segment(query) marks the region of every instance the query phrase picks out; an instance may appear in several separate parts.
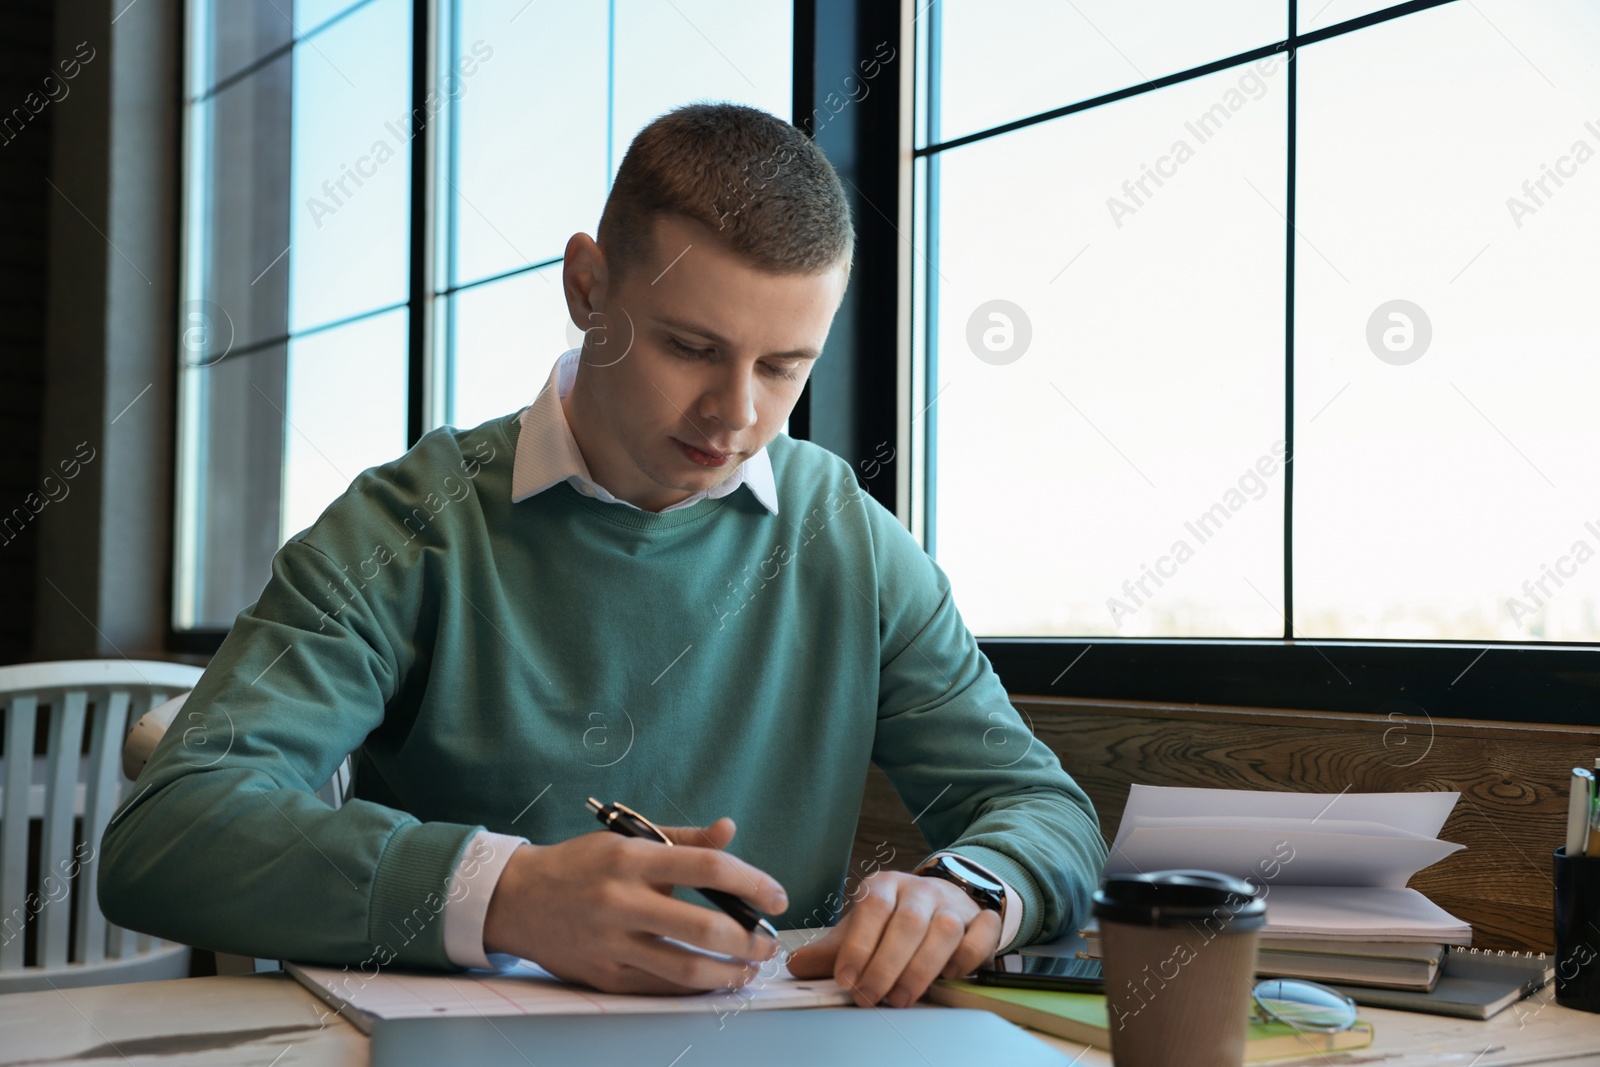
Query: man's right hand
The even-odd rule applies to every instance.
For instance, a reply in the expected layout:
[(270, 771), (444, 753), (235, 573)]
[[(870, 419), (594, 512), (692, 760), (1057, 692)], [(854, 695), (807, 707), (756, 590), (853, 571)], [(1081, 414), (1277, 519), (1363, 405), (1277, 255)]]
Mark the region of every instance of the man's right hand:
[[(535, 962), (562, 980), (580, 982), (606, 992), (678, 994), (739, 987), (753, 978), (759, 963), (775, 956), (779, 946), (766, 936), (750, 932), (721, 910), (681, 901), (670, 895), (674, 886), (716, 888), (742, 898), (764, 913), (779, 914), (789, 906), (784, 890), (772, 876), (722, 851), (736, 833), (733, 821), (725, 816), (706, 828), (661, 827), (675, 847), (601, 830), (549, 846), (520, 845), (505, 866), (490, 899), (484, 927), (484, 951), (510, 953)], [(668, 938), (736, 958), (729, 962), (701, 955), (662, 939)]]

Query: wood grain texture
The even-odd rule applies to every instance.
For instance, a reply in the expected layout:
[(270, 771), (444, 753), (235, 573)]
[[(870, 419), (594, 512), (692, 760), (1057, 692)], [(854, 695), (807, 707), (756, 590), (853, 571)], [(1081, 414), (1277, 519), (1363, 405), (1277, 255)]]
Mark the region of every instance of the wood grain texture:
[[(1600, 728), (1432, 719), (1420, 711), (1413, 717), (1180, 705), (1157, 705), (1017, 696), (1012, 701), (1093, 800), (1107, 841), (1115, 837), (1131, 784), (1319, 792), (1460, 791), (1461, 797), (1440, 836), (1468, 847), (1418, 874), (1410, 884), (1473, 926), (1476, 947), (1552, 952), (1552, 853), (1565, 839), (1566, 785), (1572, 766), (1591, 766), (1600, 753)], [(892, 869), (908, 869), (927, 854), (928, 847), (883, 773), (870, 772), (852, 861), (854, 870), (893, 847)]]

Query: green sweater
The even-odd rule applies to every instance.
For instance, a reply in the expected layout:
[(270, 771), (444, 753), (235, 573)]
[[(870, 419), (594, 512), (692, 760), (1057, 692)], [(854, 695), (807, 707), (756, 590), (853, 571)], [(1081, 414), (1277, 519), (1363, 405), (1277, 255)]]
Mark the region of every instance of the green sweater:
[[(1025, 902), (1018, 944), (1049, 938), (1083, 920), (1106, 852), (1090, 802), (1047, 747), (1032, 738), (958, 613), (945, 574), (831, 452), (781, 435), (768, 446), (781, 501), (775, 516), (744, 490), (663, 515), (595, 501), (563, 482), (520, 503), (510, 502), (517, 415), (467, 430), (436, 429), (398, 460), (363, 472), (319, 520), (280, 549), (260, 600), (243, 612), (105, 832), (97, 883), (102, 911), (115, 924), (221, 952), (336, 964), (409, 964), (458, 971), (444, 951), (442, 914), (456, 861), (479, 828), (551, 843), (599, 829), (584, 799), (623, 800), (663, 824), (702, 825), (729, 814), (740, 827), (729, 851), (775, 876), (792, 902), (778, 927), (827, 926), (862, 875), (846, 880), (869, 760), (884, 769), (934, 850), (949, 846), (1002, 876)], [(333, 811), (314, 794), (352, 752), (354, 797)]]

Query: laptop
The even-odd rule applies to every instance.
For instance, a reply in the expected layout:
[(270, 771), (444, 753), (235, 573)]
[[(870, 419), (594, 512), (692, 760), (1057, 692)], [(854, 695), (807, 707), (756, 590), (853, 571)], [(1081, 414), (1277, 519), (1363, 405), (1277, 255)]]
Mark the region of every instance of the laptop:
[(593, 1016), (514, 1016), (392, 1019), (375, 1022), (371, 1037), (372, 1067), (565, 1067), (750, 1067), (753, 1063), (769, 1067), (851, 1067), (973, 1067), (1000, 1062), (1010, 1067), (1070, 1067), (1073, 1061), (1021, 1029), (986, 1011), (941, 1008), (871, 1009), (854, 1007), (798, 1010), (763, 1010), (723, 1016), (712, 1013)]

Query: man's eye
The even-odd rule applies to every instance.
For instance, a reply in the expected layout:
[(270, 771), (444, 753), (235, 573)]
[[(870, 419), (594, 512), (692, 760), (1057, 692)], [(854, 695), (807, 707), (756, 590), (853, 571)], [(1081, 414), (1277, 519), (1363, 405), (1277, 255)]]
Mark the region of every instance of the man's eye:
[(696, 358), (709, 355), (711, 350), (696, 348), (687, 345), (675, 338), (669, 337), (668, 342), (669, 346), (684, 356)]

